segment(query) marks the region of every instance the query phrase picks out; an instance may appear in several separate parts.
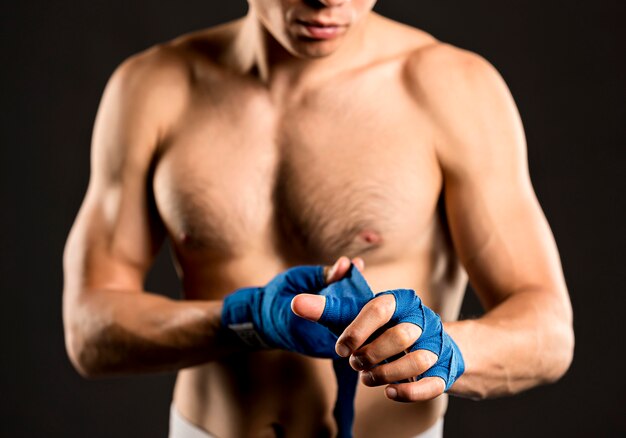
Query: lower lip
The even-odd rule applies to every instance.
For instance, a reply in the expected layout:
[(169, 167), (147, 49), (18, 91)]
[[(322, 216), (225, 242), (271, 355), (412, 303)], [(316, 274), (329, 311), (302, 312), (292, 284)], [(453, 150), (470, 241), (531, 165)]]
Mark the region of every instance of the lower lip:
[(323, 40), (328, 39), (332, 39), (338, 36), (344, 32), (345, 26), (320, 26), (306, 25), (302, 24), (301, 26), (304, 30), (305, 35), (311, 38)]

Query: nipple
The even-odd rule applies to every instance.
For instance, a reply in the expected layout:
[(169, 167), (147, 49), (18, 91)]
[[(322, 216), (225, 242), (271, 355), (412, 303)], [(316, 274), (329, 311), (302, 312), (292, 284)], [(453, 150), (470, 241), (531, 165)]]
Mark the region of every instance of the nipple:
[(178, 242), (179, 242), (181, 246), (188, 248), (195, 248), (199, 246), (199, 242), (197, 238), (192, 234), (188, 232), (184, 231), (179, 233), (178, 234)]
[(359, 235), (360, 238), (369, 245), (373, 246), (377, 246), (381, 244), (382, 242), (382, 236), (378, 233), (375, 231), (368, 229), (367, 229), (360, 232)]
[(192, 241), (193, 240), (189, 233), (182, 231), (184, 232), (180, 232), (178, 236), (178, 240), (184, 245), (189, 245)]

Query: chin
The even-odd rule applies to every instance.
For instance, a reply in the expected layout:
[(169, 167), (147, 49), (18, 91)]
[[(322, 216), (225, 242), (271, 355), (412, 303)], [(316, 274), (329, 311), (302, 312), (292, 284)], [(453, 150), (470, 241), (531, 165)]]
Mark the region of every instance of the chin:
[(300, 40), (298, 41), (294, 41), (290, 46), (289, 51), (293, 55), (300, 58), (322, 58), (332, 54), (340, 47), (340, 41), (336, 40), (329, 41), (327, 40), (323, 41), (307, 40)]

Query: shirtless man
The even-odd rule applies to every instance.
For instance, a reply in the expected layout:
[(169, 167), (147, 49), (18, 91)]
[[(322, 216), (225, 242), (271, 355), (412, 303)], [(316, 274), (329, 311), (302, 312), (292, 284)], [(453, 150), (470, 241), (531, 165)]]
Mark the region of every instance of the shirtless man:
[[(290, 267), (303, 264), (330, 265), (343, 254), (365, 267), (363, 273), (374, 292), (398, 288), (412, 289), (445, 321), (444, 328), (463, 352), (465, 371), (448, 392), (471, 398), (502, 396), (558, 379), (570, 366), (573, 348), (572, 314), (556, 246), (534, 194), (528, 175), (523, 129), (511, 96), (497, 72), (480, 56), (443, 44), (427, 34), (372, 13), (374, 0), (249, 0), (249, 13), (242, 19), (160, 44), (124, 62), (112, 76), (102, 99), (93, 134), (92, 174), (85, 200), (69, 237), (65, 254), (64, 316), (67, 348), (75, 367), (85, 376), (179, 370), (174, 395), (174, 411), (196, 428), (217, 436), (317, 436), (333, 433), (334, 381), (330, 361), (279, 350), (248, 352), (221, 328), (222, 299), (241, 287), (264, 284)], [(421, 332), (409, 324), (389, 328), (383, 341), (362, 346), (366, 338), (394, 311), (389, 295), (373, 298), (339, 339), (337, 348), (355, 368), (365, 370), (356, 396), (355, 436), (414, 436), (434, 427), (447, 410), (443, 382), (434, 378), (399, 384), (390, 383), (422, 374), (437, 358), (422, 349), (373, 370), (372, 365), (414, 343)], [(175, 301), (142, 290), (144, 278), (165, 237), (171, 241), (186, 300)], [(456, 322), (468, 276), (487, 312), (482, 318)], [(293, 303), (296, 313), (314, 320), (319, 317), (325, 299), (302, 294)], [(341, 278), (349, 263), (343, 256), (326, 279)]]

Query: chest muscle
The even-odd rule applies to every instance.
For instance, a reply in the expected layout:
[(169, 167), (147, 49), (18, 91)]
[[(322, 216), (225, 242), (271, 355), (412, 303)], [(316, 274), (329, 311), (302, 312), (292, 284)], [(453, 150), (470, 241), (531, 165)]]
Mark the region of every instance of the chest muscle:
[(384, 258), (418, 245), (424, 231), (432, 221), (439, 194), (441, 181), (429, 138), (427, 126), (400, 94), (400, 90), (351, 90), (340, 92), (331, 88), (311, 95), (278, 114), (266, 99), (255, 96), (242, 96), (225, 102), (216, 108), (209, 105), (193, 109), (176, 135), (164, 150), (155, 173), (154, 187), (159, 211), (176, 245), (188, 252), (198, 251), (219, 256), (233, 256), (258, 248), (271, 248), (285, 258), (300, 262), (330, 262), (340, 254), (351, 256), (367, 253)]

